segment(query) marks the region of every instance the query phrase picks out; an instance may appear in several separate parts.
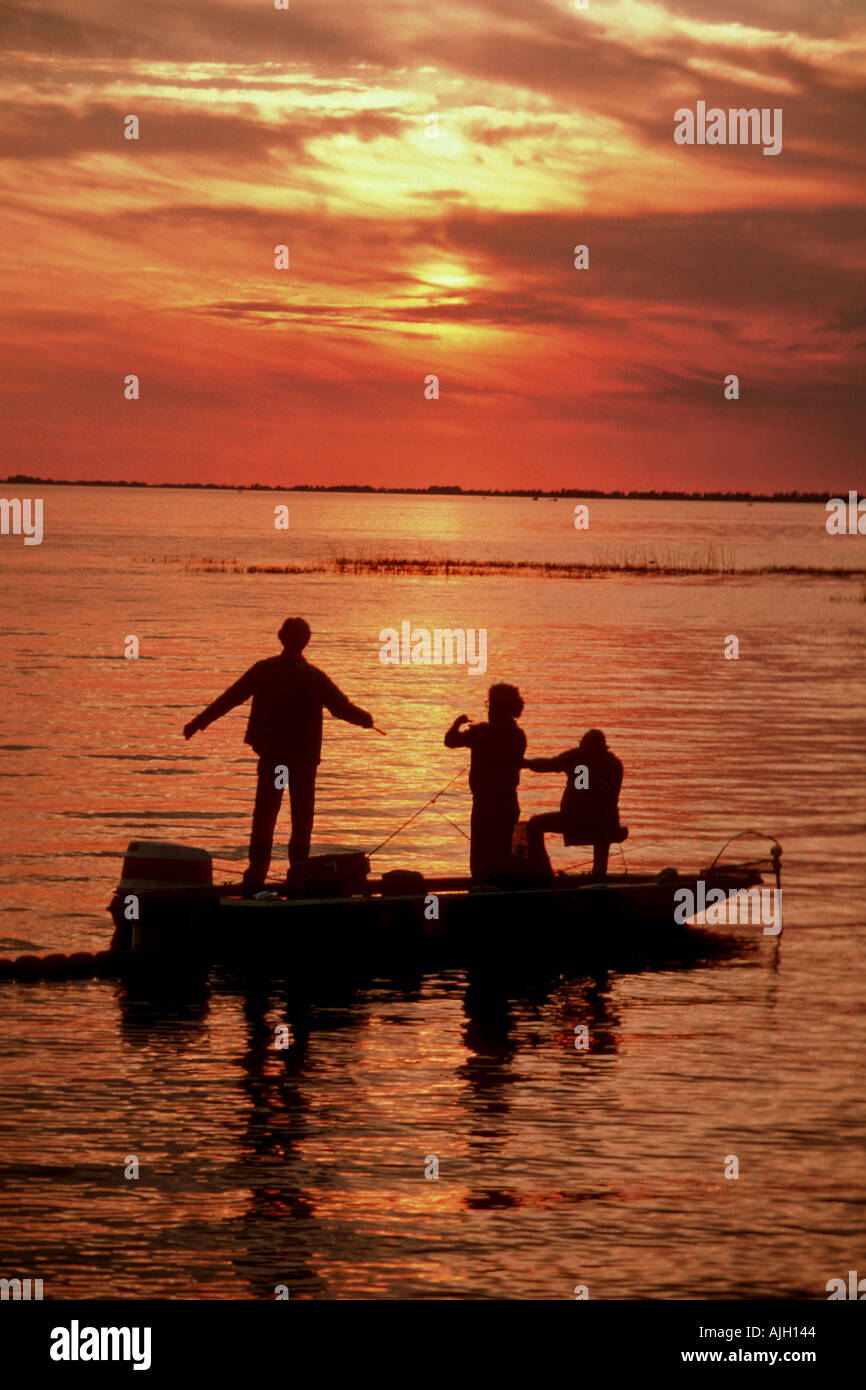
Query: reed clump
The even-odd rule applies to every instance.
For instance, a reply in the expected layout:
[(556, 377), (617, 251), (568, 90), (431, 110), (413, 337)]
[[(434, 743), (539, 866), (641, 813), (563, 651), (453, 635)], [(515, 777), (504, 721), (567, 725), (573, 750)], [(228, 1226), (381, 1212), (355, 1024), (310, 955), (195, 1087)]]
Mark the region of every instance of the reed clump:
[(366, 547), (350, 551), (337, 551), (331, 557), (304, 564), (245, 564), (240, 561), (203, 557), (184, 565), (188, 572), (258, 575), (332, 574), (346, 576), (379, 575), (389, 577), (435, 577), (454, 578), (516, 576), (543, 578), (596, 578), (612, 575), (675, 577), (682, 576), (728, 577), (733, 576), (778, 576), (825, 577), (863, 579), (866, 571), (841, 567), (748, 563), (738, 565), (731, 551), (712, 546), (705, 552), (636, 546), (612, 548), (584, 560), (552, 561), (525, 559), (468, 559), (427, 553), (407, 554), (396, 551), (376, 551)]

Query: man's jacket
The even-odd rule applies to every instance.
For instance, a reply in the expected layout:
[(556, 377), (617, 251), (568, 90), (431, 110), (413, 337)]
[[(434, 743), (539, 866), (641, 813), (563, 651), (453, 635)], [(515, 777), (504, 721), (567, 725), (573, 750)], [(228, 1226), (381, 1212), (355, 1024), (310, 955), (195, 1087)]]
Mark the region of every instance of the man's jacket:
[(201, 730), (236, 706), (252, 698), (252, 706), (244, 741), (260, 756), (267, 756), (285, 764), (321, 761), (323, 709), (327, 709), (334, 717), (364, 727), (370, 717), (351, 702), (325, 674), (302, 657), (283, 654), (256, 663), (198, 716), (195, 723)]

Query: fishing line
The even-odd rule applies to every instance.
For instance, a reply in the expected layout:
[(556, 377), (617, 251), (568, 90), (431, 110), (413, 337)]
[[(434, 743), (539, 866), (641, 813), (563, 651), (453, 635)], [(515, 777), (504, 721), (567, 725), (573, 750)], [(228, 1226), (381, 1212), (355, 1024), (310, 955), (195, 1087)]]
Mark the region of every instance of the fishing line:
[(435, 805), (431, 808), (443, 818), (465, 838), (471, 841), (471, 835), (466, 832), (463, 828), (453, 821)]
[(467, 772), (469, 766), (467, 763), (456, 775), (438, 791), (422, 806), (372, 850), (368, 851), (368, 858), (373, 856), (414, 821), (425, 810), (432, 805), (435, 801)]
[[(641, 851), (648, 848), (674, 843), (672, 840), (641, 842), (632, 839), (630, 847)], [(577, 867), (592, 862), (590, 857), (580, 861), (575, 861), (565, 866), (565, 870)], [(616, 847), (620, 852), (625, 861), (625, 852), (622, 844), (617, 844)]]
[[(565, 866), (560, 872), (567, 872), (572, 869), (577, 868), (594, 863), (594, 856), (588, 857), (580, 861), (574, 861)], [(616, 848), (620, 853), (622, 858), (625, 877), (629, 878), (629, 872), (628, 865), (623, 847), (620, 842), (610, 848)]]

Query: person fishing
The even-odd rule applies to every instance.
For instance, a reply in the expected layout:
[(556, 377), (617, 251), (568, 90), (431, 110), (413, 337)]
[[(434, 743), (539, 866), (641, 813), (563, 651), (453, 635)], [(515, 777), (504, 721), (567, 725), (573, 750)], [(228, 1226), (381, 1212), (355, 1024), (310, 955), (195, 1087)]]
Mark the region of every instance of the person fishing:
[(304, 618), (288, 618), (277, 633), (283, 648), (282, 654), (256, 662), (228, 689), (183, 728), (186, 740), (250, 698), (253, 702), (244, 741), (258, 754), (257, 786), (249, 851), (249, 866), (243, 877), (243, 889), (248, 893), (264, 887), (271, 860), (274, 831), (287, 779), (291, 811), (291, 836), (288, 847), (289, 862), (293, 867), (309, 858), (314, 812), (316, 774), (321, 755), (324, 708), (336, 718), (367, 729), (373, 727), (373, 715), (353, 704), (323, 672), (308, 662), (302, 654), (312, 633)]
[(527, 826), (527, 860), (531, 871), (552, 878), (553, 871), (544, 844), (545, 833), (561, 833), (565, 845), (593, 844), (593, 876), (606, 876), (610, 843), (624, 841), (629, 831), (619, 823), (618, 802), (623, 776), (623, 765), (608, 748), (605, 734), (600, 729), (589, 729), (577, 746), (551, 758), (536, 758), (525, 760), (522, 766), (533, 772), (559, 772), (567, 774), (567, 780), (559, 811), (530, 817)]
[(472, 879), (478, 882), (508, 871), (514, 829), (519, 817), (517, 790), (527, 740), (523, 731), (516, 722), (524, 707), (519, 690), (512, 685), (500, 683), (490, 686), (488, 693), (488, 722), (471, 724), (465, 714), (458, 716), (445, 734), (444, 743), (449, 748), (468, 747), (471, 751), (469, 783), (473, 798), (471, 817), (470, 868)]

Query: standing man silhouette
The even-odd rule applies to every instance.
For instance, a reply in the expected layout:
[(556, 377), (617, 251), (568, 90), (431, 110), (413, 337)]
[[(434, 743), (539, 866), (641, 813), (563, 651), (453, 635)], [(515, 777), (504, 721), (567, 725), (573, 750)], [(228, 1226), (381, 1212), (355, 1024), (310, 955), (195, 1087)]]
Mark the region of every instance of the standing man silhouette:
[(288, 853), (291, 866), (308, 860), (314, 815), (316, 773), (321, 757), (323, 709), (327, 709), (334, 717), (367, 729), (373, 726), (373, 716), (353, 704), (322, 671), (308, 663), (302, 654), (312, 632), (303, 618), (288, 618), (277, 633), (284, 649), (280, 655), (259, 661), (183, 729), (187, 739), (251, 697), (252, 706), (244, 741), (259, 755), (256, 793), (249, 853), (250, 862), (242, 883), (247, 893), (263, 888), (270, 864), (275, 826), (282, 800), (287, 771), (292, 825)]
[(467, 747), (471, 750), (469, 783), (473, 798), (470, 826), (470, 870), (472, 879), (478, 883), (509, 871), (513, 831), (519, 817), (517, 789), (527, 743), (525, 735), (516, 721), (525, 706), (518, 689), (509, 683), (492, 684), (488, 692), (488, 722), (470, 723), (466, 715), (458, 716), (443, 737), (447, 748)]

